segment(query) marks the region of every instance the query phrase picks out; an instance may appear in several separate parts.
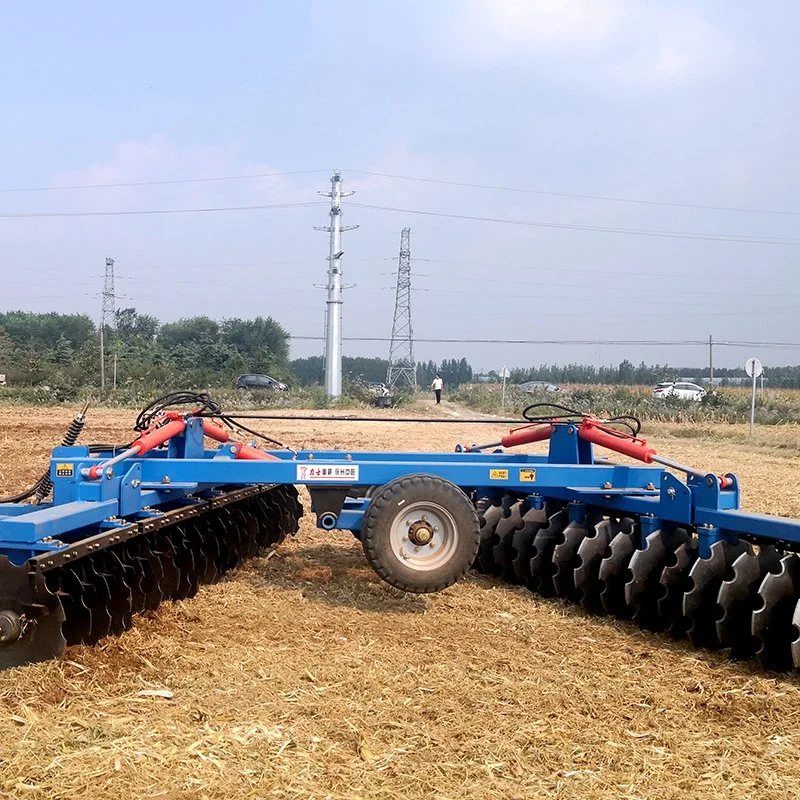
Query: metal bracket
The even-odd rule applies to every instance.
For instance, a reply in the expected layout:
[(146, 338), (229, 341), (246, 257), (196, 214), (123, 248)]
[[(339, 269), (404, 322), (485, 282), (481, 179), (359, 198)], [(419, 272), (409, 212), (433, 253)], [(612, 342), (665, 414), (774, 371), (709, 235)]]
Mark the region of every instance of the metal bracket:
[(338, 519), (342, 511), (346, 499), (352, 490), (352, 487), (336, 485), (337, 486), (309, 486), (308, 488), (312, 503), (312, 509), (315, 513), (317, 518), (317, 525), (328, 528), (331, 526), (322, 524), (322, 518), (326, 515), (332, 515)]

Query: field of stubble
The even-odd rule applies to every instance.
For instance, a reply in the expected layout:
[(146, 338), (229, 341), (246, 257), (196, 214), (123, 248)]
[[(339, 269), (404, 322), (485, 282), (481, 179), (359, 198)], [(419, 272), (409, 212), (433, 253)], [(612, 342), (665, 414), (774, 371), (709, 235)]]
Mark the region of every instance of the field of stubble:
[[(189, 601), (166, 605), (135, 622), (134, 629), (95, 648), (69, 648), (65, 660), (0, 673), (0, 797), (58, 800), (70, 798), (501, 798), (796, 798), (800, 793), (800, 691), (795, 677), (777, 677), (609, 619), (595, 617), (483, 577), (472, 577), (436, 596), (406, 596), (381, 583), (369, 569), (353, 536), (318, 531), (307, 516), (296, 539), (287, 542), (270, 558), (257, 559)], [(800, 493), (797, 488), (800, 430), (784, 427), (764, 429), (751, 442), (742, 427), (700, 429), (696, 438), (685, 438), (685, 431), (662, 426), (650, 440), (668, 457), (718, 471), (736, 471), (742, 478), (745, 508), (800, 517)], [(262, 430), (296, 446), (437, 450), (478, 438), (476, 426), (286, 421)], [(0, 408), (0, 493), (7, 494), (38, 477), (71, 412), (63, 409)], [(91, 411), (85, 441), (130, 440), (133, 411)]]

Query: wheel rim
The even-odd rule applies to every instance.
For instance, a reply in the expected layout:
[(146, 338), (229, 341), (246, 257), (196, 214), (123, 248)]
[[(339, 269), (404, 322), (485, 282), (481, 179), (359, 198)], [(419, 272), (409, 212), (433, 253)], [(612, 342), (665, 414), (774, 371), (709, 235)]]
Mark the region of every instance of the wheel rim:
[(458, 541), (458, 529), (454, 519), (447, 509), (435, 503), (420, 501), (407, 505), (397, 513), (390, 526), (390, 539), (393, 552), (401, 563), (415, 570), (422, 571), (434, 570), (448, 563), (456, 550)]

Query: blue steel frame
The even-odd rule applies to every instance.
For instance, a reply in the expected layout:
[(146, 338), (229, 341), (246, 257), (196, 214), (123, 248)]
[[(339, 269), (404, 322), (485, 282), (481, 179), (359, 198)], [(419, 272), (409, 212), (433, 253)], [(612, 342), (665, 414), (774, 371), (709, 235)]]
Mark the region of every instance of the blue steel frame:
[[(566, 502), (571, 519), (582, 520), (587, 514), (636, 515), (641, 519), (641, 543), (652, 530), (681, 526), (697, 531), (701, 555), (707, 555), (711, 544), (722, 539), (735, 541), (738, 537), (794, 545), (800, 544), (800, 520), (739, 512), (739, 484), (735, 475), (724, 490), (716, 474), (690, 475), (684, 482), (661, 467), (613, 464), (595, 456), (591, 444), (579, 438), (574, 424), (556, 425), (547, 455), (531, 455), (505, 451), (485, 453), (459, 449), (452, 453), (415, 453), (306, 450), (297, 452), (265, 451), (275, 460), (238, 460), (230, 444), (205, 450), (201, 419), (189, 418), (185, 433), (170, 440), (168, 447), (125, 460), (96, 480), (85, 477), (85, 470), (109, 459), (113, 453), (92, 453), (84, 446), (54, 448), (49, 471), (54, 483), (53, 502), (40, 505), (0, 504), (0, 554), (19, 564), (36, 555), (63, 550), (87, 537), (161, 514), (177, 506), (213, 496), (215, 492), (253, 485), (306, 484), (311, 490), (382, 485), (404, 475), (425, 473), (445, 478), (473, 496), (497, 499), (508, 492), (527, 496), (534, 507), (541, 508), (547, 499)], [(339, 514), (318, 516), (319, 527), (358, 531), (370, 499), (348, 496)]]

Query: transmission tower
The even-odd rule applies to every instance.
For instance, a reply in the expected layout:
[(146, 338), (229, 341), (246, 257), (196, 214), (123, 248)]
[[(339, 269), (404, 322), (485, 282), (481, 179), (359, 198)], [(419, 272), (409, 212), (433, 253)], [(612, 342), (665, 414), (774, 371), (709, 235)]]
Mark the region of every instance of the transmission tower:
[(106, 328), (115, 324), (115, 295), (114, 268), (115, 260), (112, 258), (106, 258), (105, 263), (105, 272), (103, 289), (102, 294), (102, 306), (100, 324), (100, 355), (101, 377), (101, 390), (105, 390), (105, 334)]
[(416, 366), (413, 353), (413, 334), (411, 314), (411, 267), (410, 228), (404, 228), (401, 233), (401, 240), (397, 278), (396, 299), (389, 356), (389, 365), (387, 373), (387, 384), (392, 387), (406, 384), (414, 391), (416, 387)]
[(355, 192), (342, 193), (341, 189), (342, 179), (339, 172), (335, 172), (331, 179), (331, 192), (319, 192), (324, 196), (331, 197), (330, 226), (316, 228), (330, 233), (327, 281), (325, 348), (325, 392), (328, 397), (337, 398), (341, 396), (342, 386), (342, 290), (348, 287), (342, 286), (342, 272), (341, 261), (343, 254), (341, 247), (341, 233), (352, 230), (359, 226), (342, 227), (341, 222), (342, 211), (341, 206), (341, 199), (351, 195)]

